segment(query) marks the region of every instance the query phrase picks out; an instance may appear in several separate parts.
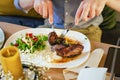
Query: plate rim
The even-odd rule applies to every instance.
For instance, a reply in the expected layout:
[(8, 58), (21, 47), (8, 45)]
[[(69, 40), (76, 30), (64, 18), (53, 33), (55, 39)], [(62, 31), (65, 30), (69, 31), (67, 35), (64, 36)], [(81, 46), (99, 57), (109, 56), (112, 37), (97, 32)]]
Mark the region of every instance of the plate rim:
[(2, 35), (2, 39), (0, 43), (0, 48), (2, 48), (5, 41), (5, 34), (2, 28), (0, 28), (0, 32)]

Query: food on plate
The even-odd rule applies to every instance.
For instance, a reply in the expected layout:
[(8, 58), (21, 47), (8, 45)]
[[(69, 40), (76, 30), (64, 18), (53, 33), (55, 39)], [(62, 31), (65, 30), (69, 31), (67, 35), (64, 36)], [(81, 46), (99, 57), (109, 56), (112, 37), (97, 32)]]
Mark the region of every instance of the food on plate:
[(40, 51), (45, 49), (46, 45), (46, 41), (48, 41), (48, 37), (45, 35), (35, 35), (32, 33), (26, 33), (25, 36), (20, 37), (22, 38), (17, 38), (17, 39), (14, 44), (12, 41), (11, 45), (14, 46), (18, 47), (20, 50), (21, 51), (25, 51), (27, 53), (34, 53), (36, 51)]
[(48, 36), (48, 40), (51, 45), (53, 45), (57, 42), (55, 42), (58, 37), (56, 33), (54, 32), (50, 32)]
[(71, 57), (81, 54), (82, 50), (83, 50), (83, 46), (79, 44), (74, 44), (66, 45), (62, 44), (58, 45), (58, 44), (54, 46), (54, 50), (58, 53), (56, 54), (63, 57)]
[(82, 52), (84, 47), (83, 46), (79, 41), (71, 39), (72, 38), (66, 37), (60, 37), (55, 33), (57, 32), (52, 31), (54, 32), (50, 32), (48, 35), (38, 34), (40, 35), (35, 35), (32, 33), (30, 33), (22, 34), (21, 37), (18, 38), (14, 41), (16, 42), (11, 42), (11, 45), (18, 47), (20, 51), (21, 55), (21, 57), (25, 59), (25, 60), (30, 59), (35, 59), (33, 58), (38, 57), (40, 58), (38, 59), (43, 58), (41, 59), (47, 62), (54, 63), (62, 63), (70, 61), (76, 59)]
[(56, 51), (57, 55), (58, 55), (64, 58), (64, 57), (68, 57), (66, 58), (70, 57), (69, 58), (77, 55), (80, 55), (83, 50), (84, 47), (80, 44), (80, 42), (72, 40), (68, 38), (64, 38), (60, 37), (57, 36), (56, 32), (52, 31), (54, 32), (49, 33), (48, 41), (51, 45), (52, 46), (52, 50)]

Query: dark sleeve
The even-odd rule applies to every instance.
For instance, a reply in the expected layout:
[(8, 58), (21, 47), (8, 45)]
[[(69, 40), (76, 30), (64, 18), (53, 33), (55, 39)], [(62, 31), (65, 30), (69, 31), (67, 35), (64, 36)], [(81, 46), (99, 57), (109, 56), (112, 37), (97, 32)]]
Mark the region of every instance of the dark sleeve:
[(115, 10), (114, 10), (107, 6), (105, 6), (102, 13), (103, 18), (103, 22), (100, 24), (100, 28), (103, 29), (111, 29), (115, 27), (116, 23), (116, 14)]

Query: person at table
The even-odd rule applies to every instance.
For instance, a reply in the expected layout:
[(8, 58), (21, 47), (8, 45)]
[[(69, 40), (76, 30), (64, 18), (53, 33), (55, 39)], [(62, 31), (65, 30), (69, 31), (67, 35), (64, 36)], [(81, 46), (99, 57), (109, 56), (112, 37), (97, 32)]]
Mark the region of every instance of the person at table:
[[(44, 24), (44, 20), (41, 15), (40, 15), (37, 13), (36, 12), (34, 9), (31, 9), (28, 13), (21, 10), (16, 9), (16, 7), (14, 5), (14, 0), (0, 0), (0, 21), (3, 22), (7, 22), (16, 24), (21, 25), (22, 25), (34, 28), (38, 26), (39, 25), (43, 25)], [(27, 0), (30, 1), (32, 0)], [(10, 27), (12, 27), (11, 25)]]
[[(101, 17), (101, 13), (106, 4), (114, 9), (119, 11), (119, 5), (117, 5), (115, 4), (119, 2), (119, 0), (73, 0), (75, 1), (69, 0), (20, 0), (19, 2), (19, 6), (22, 7), (23, 10), (28, 11), (32, 8), (34, 8), (36, 12), (43, 16), (43, 18), (48, 18), (50, 23), (54, 23), (54, 25), (58, 28), (62, 28), (66, 27), (66, 24), (69, 23), (74, 23), (78, 26), (74, 28), (74, 30), (79, 31), (83, 33), (88, 36), (89, 39), (92, 40), (96, 41), (100, 41), (102, 32), (101, 33), (101, 29), (97, 26), (100, 25), (103, 20), (102, 15)], [(112, 4), (113, 6), (110, 5)], [(81, 19), (82, 21), (79, 20)]]

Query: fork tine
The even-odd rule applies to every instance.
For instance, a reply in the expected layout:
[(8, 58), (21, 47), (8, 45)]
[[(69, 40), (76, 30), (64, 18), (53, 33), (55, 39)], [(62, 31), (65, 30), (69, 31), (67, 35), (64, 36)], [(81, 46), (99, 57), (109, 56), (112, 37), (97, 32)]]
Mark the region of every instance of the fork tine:
[(66, 35), (69, 30), (70, 29), (66, 29), (61, 33), (60, 37), (62, 37), (62, 38)]
[(65, 25), (65, 30), (61, 33), (60, 37), (62, 37), (63, 38), (67, 33), (74, 25), (74, 23), (70, 23)]

